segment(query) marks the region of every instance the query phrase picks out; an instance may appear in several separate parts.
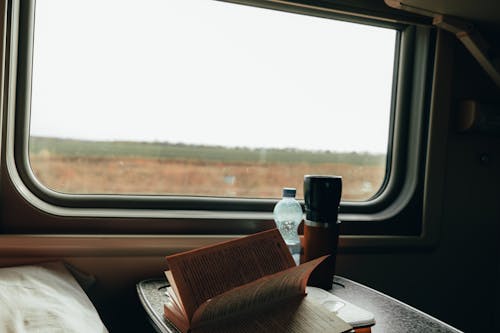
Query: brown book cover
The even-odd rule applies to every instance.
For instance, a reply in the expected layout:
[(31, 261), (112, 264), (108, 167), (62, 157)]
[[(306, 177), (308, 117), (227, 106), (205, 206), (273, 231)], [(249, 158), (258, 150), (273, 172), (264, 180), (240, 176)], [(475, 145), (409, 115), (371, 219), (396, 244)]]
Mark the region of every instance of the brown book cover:
[(169, 301), (164, 304), (164, 316), (183, 333), (190, 332), (307, 332), (326, 331), (336, 333), (351, 331), (352, 327), (334, 314), (307, 300), (305, 289), (309, 275), (327, 256), (296, 266), (290, 253), (278, 230), (274, 229), (252, 235), (166, 257), (169, 268), (166, 274), (171, 286), (168, 290)]

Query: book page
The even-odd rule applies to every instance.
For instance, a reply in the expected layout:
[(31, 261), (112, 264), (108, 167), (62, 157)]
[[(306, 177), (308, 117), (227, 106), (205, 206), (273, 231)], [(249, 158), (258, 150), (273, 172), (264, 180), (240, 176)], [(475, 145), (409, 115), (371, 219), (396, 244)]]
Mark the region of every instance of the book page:
[(207, 300), (226, 291), (245, 284), (260, 278), (295, 266), (293, 259), (277, 228), (252, 235), (206, 247), (165, 257), (170, 268), (171, 282), (189, 321), (199, 305)]
[(180, 308), (175, 302), (169, 294), (164, 304), (164, 309), (163, 307), (165, 317), (181, 332), (188, 332), (190, 328), (190, 324), (184, 314)]
[(169, 282), (170, 286), (166, 289), (169, 290), (170, 288), (169, 296), (181, 311), (186, 319), (187, 321), (187, 318), (183, 303), (182, 302), (178, 297), (179, 292), (176, 285), (173, 277), (169, 269), (165, 273), (166, 277)]
[(215, 322), (224, 321), (232, 317), (241, 317), (265, 308), (270, 308), (276, 303), (291, 299), (296, 299), (305, 296), (306, 283), (310, 274), (319, 264), (325, 260), (328, 256), (324, 256), (317, 259), (259, 279), (221, 294), (203, 303), (194, 314), (191, 323), (191, 327), (200, 326)]
[(218, 322), (214, 325), (203, 326), (192, 330), (193, 333), (266, 333), (270, 332), (277, 333), (293, 333), (316, 332), (341, 333), (350, 331), (353, 328), (333, 313), (327, 311), (322, 307), (308, 301), (306, 296), (305, 298), (294, 299), (275, 304), (274, 307), (266, 309), (263, 311), (254, 313), (253, 315), (236, 318), (225, 322)]
[(165, 294), (168, 298), (168, 301), (173, 303), (179, 313), (185, 316), (185, 312), (184, 314), (182, 308), (181, 310), (180, 302), (177, 297), (177, 296), (172, 287), (167, 287), (165, 293)]

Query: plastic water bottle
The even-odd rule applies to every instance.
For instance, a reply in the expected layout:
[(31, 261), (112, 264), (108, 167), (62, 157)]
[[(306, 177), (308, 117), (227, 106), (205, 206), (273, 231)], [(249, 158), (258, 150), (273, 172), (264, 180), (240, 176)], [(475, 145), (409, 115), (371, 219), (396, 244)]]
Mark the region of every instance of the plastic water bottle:
[(299, 264), (300, 260), (300, 241), (297, 229), (303, 217), (303, 213), (301, 205), (295, 198), (296, 192), (296, 188), (283, 188), (283, 198), (275, 205), (273, 213), (276, 224), (296, 263)]

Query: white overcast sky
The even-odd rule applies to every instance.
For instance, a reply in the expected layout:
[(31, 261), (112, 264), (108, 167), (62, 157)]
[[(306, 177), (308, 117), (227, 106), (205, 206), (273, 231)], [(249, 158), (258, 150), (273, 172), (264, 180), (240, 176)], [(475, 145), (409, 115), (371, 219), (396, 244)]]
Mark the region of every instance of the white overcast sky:
[(394, 30), (366, 26), (209, 0), (37, 0), (36, 6), (31, 125), (31, 135), (96, 140), (160, 141), (252, 147), (295, 148), (321, 150), (386, 152), (387, 145), (395, 40), (396, 34)]

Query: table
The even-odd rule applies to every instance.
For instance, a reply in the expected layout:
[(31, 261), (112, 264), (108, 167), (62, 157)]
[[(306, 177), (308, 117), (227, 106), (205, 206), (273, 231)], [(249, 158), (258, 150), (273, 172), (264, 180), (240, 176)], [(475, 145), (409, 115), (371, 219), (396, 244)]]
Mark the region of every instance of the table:
[[(399, 333), (404, 332), (413, 333), (431, 332), (436, 333), (462, 333), (461, 331), (429, 315), (395, 299), (363, 285), (339, 276), (335, 276), (333, 288), (331, 292), (341, 298), (373, 313), (375, 317), (376, 323), (371, 329), (371, 333)], [(163, 305), (166, 301), (166, 297), (164, 291), (168, 284), (166, 278), (157, 278), (142, 281), (137, 284), (137, 292), (140, 300), (154, 328), (160, 333), (175, 333), (179, 332), (163, 317)]]

